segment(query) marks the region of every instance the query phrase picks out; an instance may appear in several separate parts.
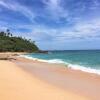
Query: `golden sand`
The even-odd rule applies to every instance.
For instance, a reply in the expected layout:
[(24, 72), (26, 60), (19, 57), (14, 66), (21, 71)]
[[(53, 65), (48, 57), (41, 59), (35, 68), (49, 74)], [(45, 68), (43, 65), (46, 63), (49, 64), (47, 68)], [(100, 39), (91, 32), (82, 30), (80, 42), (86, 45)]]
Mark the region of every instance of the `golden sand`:
[(62, 89), (47, 83), (35, 77), (23, 70), (15, 64), (13, 62), (7, 61), (0, 61), (0, 100), (89, 100), (89, 99), (73, 93), (73, 92), (66, 91)]

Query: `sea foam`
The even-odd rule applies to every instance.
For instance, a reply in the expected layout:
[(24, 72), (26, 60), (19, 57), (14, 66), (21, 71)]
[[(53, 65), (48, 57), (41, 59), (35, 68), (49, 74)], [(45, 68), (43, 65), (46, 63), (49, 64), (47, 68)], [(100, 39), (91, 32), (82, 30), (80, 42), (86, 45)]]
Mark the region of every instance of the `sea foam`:
[(56, 59), (46, 60), (30, 57), (32, 56), (24, 55), (20, 55), (20, 57), (23, 57), (28, 59), (35, 60), (42, 62), (52, 63), (59, 64), (63, 64), (67, 66), (69, 68), (76, 70), (84, 71), (85, 72), (92, 73), (100, 75), (100, 70), (98, 69), (93, 69), (89, 67), (87, 67), (80, 65), (73, 64), (66, 62), (61, 59)]

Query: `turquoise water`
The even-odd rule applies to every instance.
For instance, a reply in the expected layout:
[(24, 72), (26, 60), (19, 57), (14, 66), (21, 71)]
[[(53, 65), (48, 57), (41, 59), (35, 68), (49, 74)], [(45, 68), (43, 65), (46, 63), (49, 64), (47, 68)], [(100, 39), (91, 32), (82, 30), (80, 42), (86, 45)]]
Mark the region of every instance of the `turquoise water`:
[(28, 58), (41, 60), (39, 59), (41, 59), (46, 62), (51, 63), (61, 63), (66, 65), (71, 68), (79, 70), (81, 70), (94, 73), (100, 74), (100, 51), (98, 50), (77, 50), (73, 51), (51, 51), (47, 54), (44, 54), (36, 53), (24, 55)]

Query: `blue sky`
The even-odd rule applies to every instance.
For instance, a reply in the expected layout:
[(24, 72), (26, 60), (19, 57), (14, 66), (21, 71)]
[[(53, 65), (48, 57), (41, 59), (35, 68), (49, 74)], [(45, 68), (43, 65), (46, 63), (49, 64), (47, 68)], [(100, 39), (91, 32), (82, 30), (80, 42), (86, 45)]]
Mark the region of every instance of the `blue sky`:
[(8, 27), (14, 35), (21, 36), (28, 38), (30, 38), (35, 41), (36, 41), (36, 43), (40, 48), (41, 49), (46, 50), (50, 49), (53, 50), (58, 49), (56, 50), (75, 49), (100, 49), (100, 0), (0, 0), (0, 30), (6, 30)]

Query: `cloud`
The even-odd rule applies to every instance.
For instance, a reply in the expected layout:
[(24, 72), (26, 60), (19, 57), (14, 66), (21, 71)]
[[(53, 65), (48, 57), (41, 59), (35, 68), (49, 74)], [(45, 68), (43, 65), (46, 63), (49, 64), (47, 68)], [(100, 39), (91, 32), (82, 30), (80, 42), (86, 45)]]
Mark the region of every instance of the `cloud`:
[(88, 34), (86, 35), (91, 34), (98, 34), (96, 33), (100, 31), (100, 19), (92, 19), (92, 20), (80, 22), (78, 23), (74, 26), (74, 30), (77, 30), (75, 31), (81, 34)]
[[(41, 40), (51, 42), (55, 43), (53, 42), (60, 42), (71, 41), (75, 40), (74, 41), (80, 40), (84, 40), (84, 42), (87, 38), (89, 40), (96, 39), (100, 39), (100, 19), (95, 19), (97, 20), (88, 21), (84, 22), (86, 21), (77, 22), (74, 26), (69, 29), (68, 29), (65, 27), (57, 29), (52, 29), (48, 27), (44, 27), (42, 26), (38, 27), (34, 27), (33, 31), (32, 32), (32, 33), (34, 37), (34, 39), (37, 38), (35, 39), (39, 41), (38, 42)], [(52, 41), (50, 41), (51, 38)], [(47, 38), (42, 38), (45, 37)], [(48, 38), (49, 36), (49, 39)]]
[[(29, 5), (28, 5), (24, 2), (29, 0), (27, 0), (21, 0), (23, 1), (23, 5), (21, 1), (19, 0), (13, 0), (15, 1), (9, 0), (0, 0), (0, 6), (1, 12), (3, 11), (2, 7), (3, 7), (11, 11), (12, 11), (16, 12), (14, 13), (15, 15), (12, 14), (13, 18), (17, 18), (15, 19), (13, 19), (12, 23), (9, 23), (9, 21), (3, 20), (1, 21), (0, 19), (0, 28), (3, 29), (9, 28), (12, 29), (11, 31), (15, 32), (16, 35), (21, 35), (25, 37), (30, 38), (36, 41), (42, 48), (42, 42), (44, 46), (50, 44), (59, 44), (60, 46), (65, 43), (67, 42), (74, 41), (83, 41), (96, 39), (100, 40), (100, 14), (98, 13), (100, 8), (100, 4), (99, 0), (91, 0), (90, 2), (83, 0), (41, 0), (30, 0), (29, 1)], [(18, 14), (20, 14), (25, 15), (20, 20), (20, 16), (16, 16)], [(27, 18), (31, 21), (26, 21), (26, 19)], [(32, 5), (30, 2), (30, 1), (34, 3)], [(3, 18), (5, 17), (3, 13)], [(2, 13), (0, 13), (1, 15), (2, 17)], [(20, 21), (15, 21), (18, 20)]]
[(65, 18), (65, 20), (68, 16), (68, 11), (64, 9), (62, 5), (61, 4), (61, 0), (43, 0), (44, 5), (45, 3), (45, 8), (49, 14), (52, 19), (54, 19), (54, 20), (59, 22), (61, 18)]
[(100, 5), (99, 0), (92, 0), (92, 3), (90, 9), (94, 10), (99, 9), (100, 9)]
[(10, 1), (0, 0), (0, 5), (10, 10), (21, 13), (22, 14), (32, 21), (34, 20), (35, 16), (35, 15), (29, 8), (25, 6), (20, 4), (20, 3), (12, 1)]
[(0, 24), (0, 31), (4, 31), (9, 27), (2, 26)]

